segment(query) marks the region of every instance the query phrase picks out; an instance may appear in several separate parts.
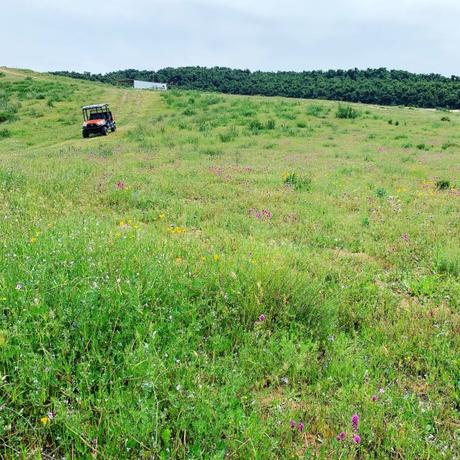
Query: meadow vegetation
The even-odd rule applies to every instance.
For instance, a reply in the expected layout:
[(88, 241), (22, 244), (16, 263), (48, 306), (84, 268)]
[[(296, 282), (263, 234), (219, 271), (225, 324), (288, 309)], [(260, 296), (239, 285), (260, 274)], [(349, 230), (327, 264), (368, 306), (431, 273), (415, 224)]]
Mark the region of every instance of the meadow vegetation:
[[(242, 458), (454, 458), (460, 450), (460, 282), (460, 114), (444, 112), (358, 105), (340, 106), (335, 102), (224, 95), (181, 90), (159, 94), (3, 68), (0, 89), (0, 454), (5, 458)], [(81, 140), (81, 105), (99, 102), (110, 103), (118, 124), (117, 133)]]

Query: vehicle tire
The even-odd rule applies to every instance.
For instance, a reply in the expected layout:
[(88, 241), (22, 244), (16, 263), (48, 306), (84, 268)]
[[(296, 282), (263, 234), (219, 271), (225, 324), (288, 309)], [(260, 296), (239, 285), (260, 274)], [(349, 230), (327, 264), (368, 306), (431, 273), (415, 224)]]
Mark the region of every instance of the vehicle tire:
[(113, 125), (112, 130), (111, 128), (112, 132), (114, 132), (116, 131), (116, 125)]
[(89, 133), (86, 131), (82, 131), (82, 134), (83, 138), (87, 138), (89, 137)]
[(108, 131), (107, 127), (104, 126), (101, 130), (101, 134), (105, 136), (107, 136), (108, 132)]

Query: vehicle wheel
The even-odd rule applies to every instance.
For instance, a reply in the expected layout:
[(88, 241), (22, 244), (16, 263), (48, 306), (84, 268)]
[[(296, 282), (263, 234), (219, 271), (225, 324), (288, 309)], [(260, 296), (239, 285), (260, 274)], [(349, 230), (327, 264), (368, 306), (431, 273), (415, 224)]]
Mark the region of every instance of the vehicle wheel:
[(87, 131), (83, 131), (82, 134), (83, 138), (87, 138), (89, 137), (89, 133)]
[(102, 135), (107, 136), (108, 132), (108, 131), (107, 127), (103, 127), (101, 130)]
[(112, 132), (115, 132), (116, 131), (116, 127), (115, 124), (112, 128)]

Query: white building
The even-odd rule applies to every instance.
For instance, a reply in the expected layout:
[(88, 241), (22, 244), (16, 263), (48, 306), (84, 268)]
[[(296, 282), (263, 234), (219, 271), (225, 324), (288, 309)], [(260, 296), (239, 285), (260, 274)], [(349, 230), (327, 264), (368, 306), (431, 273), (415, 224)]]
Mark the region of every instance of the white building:
[(133, 80), (133, 87), (136, 89), (148, 89), (160, 91), (165, 91), (168, 89), (167, 84), (163, 83), (150, 82), (135, 80)]

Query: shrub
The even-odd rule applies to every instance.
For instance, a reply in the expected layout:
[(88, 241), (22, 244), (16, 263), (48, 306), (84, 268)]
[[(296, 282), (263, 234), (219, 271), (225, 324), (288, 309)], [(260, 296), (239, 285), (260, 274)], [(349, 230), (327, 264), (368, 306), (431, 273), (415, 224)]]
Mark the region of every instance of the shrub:
[(219, 133), (219, 137), (221, 141), (221, 142), (226, 143), (230, 142), (236, 138), (237, 136), (238, 138), (238, 133), (237, 129), (233, 126), (221, 133)]
[(184, 110), (183, 113), (184, 116), (191, 116), (195, 115), (196, 112), (192, 109), (188, 108)]
[(249, 126), (248, 124), (250, 130), (254, 133), (258, 133), (259, 131), (263, 129), (263, 125), (260, 121), (256, 119), (252, 119), (251, 121), (250, 119)]
[(450, 118), (447, 116), (443, 116), (441, 119), (441, 121), (446, 122), (450, 122)]
[(267, 130), (271, 130), (275, 129), (276, 125), (276, 124), (275, 120), (271, 119), (266, 122), (265, 127)]
[(210, 156), (219, 156), (223, 154), (223, 151), (219, 149), (206, 148), (202, 150), (201, 153)]
[(455, 276), (460, 276), (460, 253), (451, 251), (444, 251), (437, 254), (435, 262), (435, 267), (437, 272), (440, 273)]
[(325, 118), (330, 109), (318, 104), (313, 104), (308, 106), (307, 111), (307, 115), (316, 117), (321, 118)]
[(304, 176), (294, 172), (295, 173), (285, 173), (283, 176), (283, 180), (285, 184), (291, 186), (294, 190), (298, 191), (303, 190), (310, 191), (312, 186), (312, 182), (311, 178)]
[(384, 198), (387, 194), (386, 190), (383, 188), (378, 188), (376, 191), (376, 193), (377, 197), (382, 198)]
[(349, 105), (343, 106), (340, 103), (336, 112), (336, 118), (345, 119), (356, 119), (360, 115), (359, 111), (353, 108), (353, 107)]
[(449, 142), (442, 144), (442, 149), (445, 150), (446, 150), (451, 147), (458, 147), (458, 144), (450, 142)]
[(451, 185), (449, 180), (438, 180), (436, 183), (436, 188), (439, 190), (445, 190), (449, 189)]
[(0, 139), (2, 138), (6, 138), (11, 137), (11, 132), (7, 129), (1, 129), (0, 132)]

